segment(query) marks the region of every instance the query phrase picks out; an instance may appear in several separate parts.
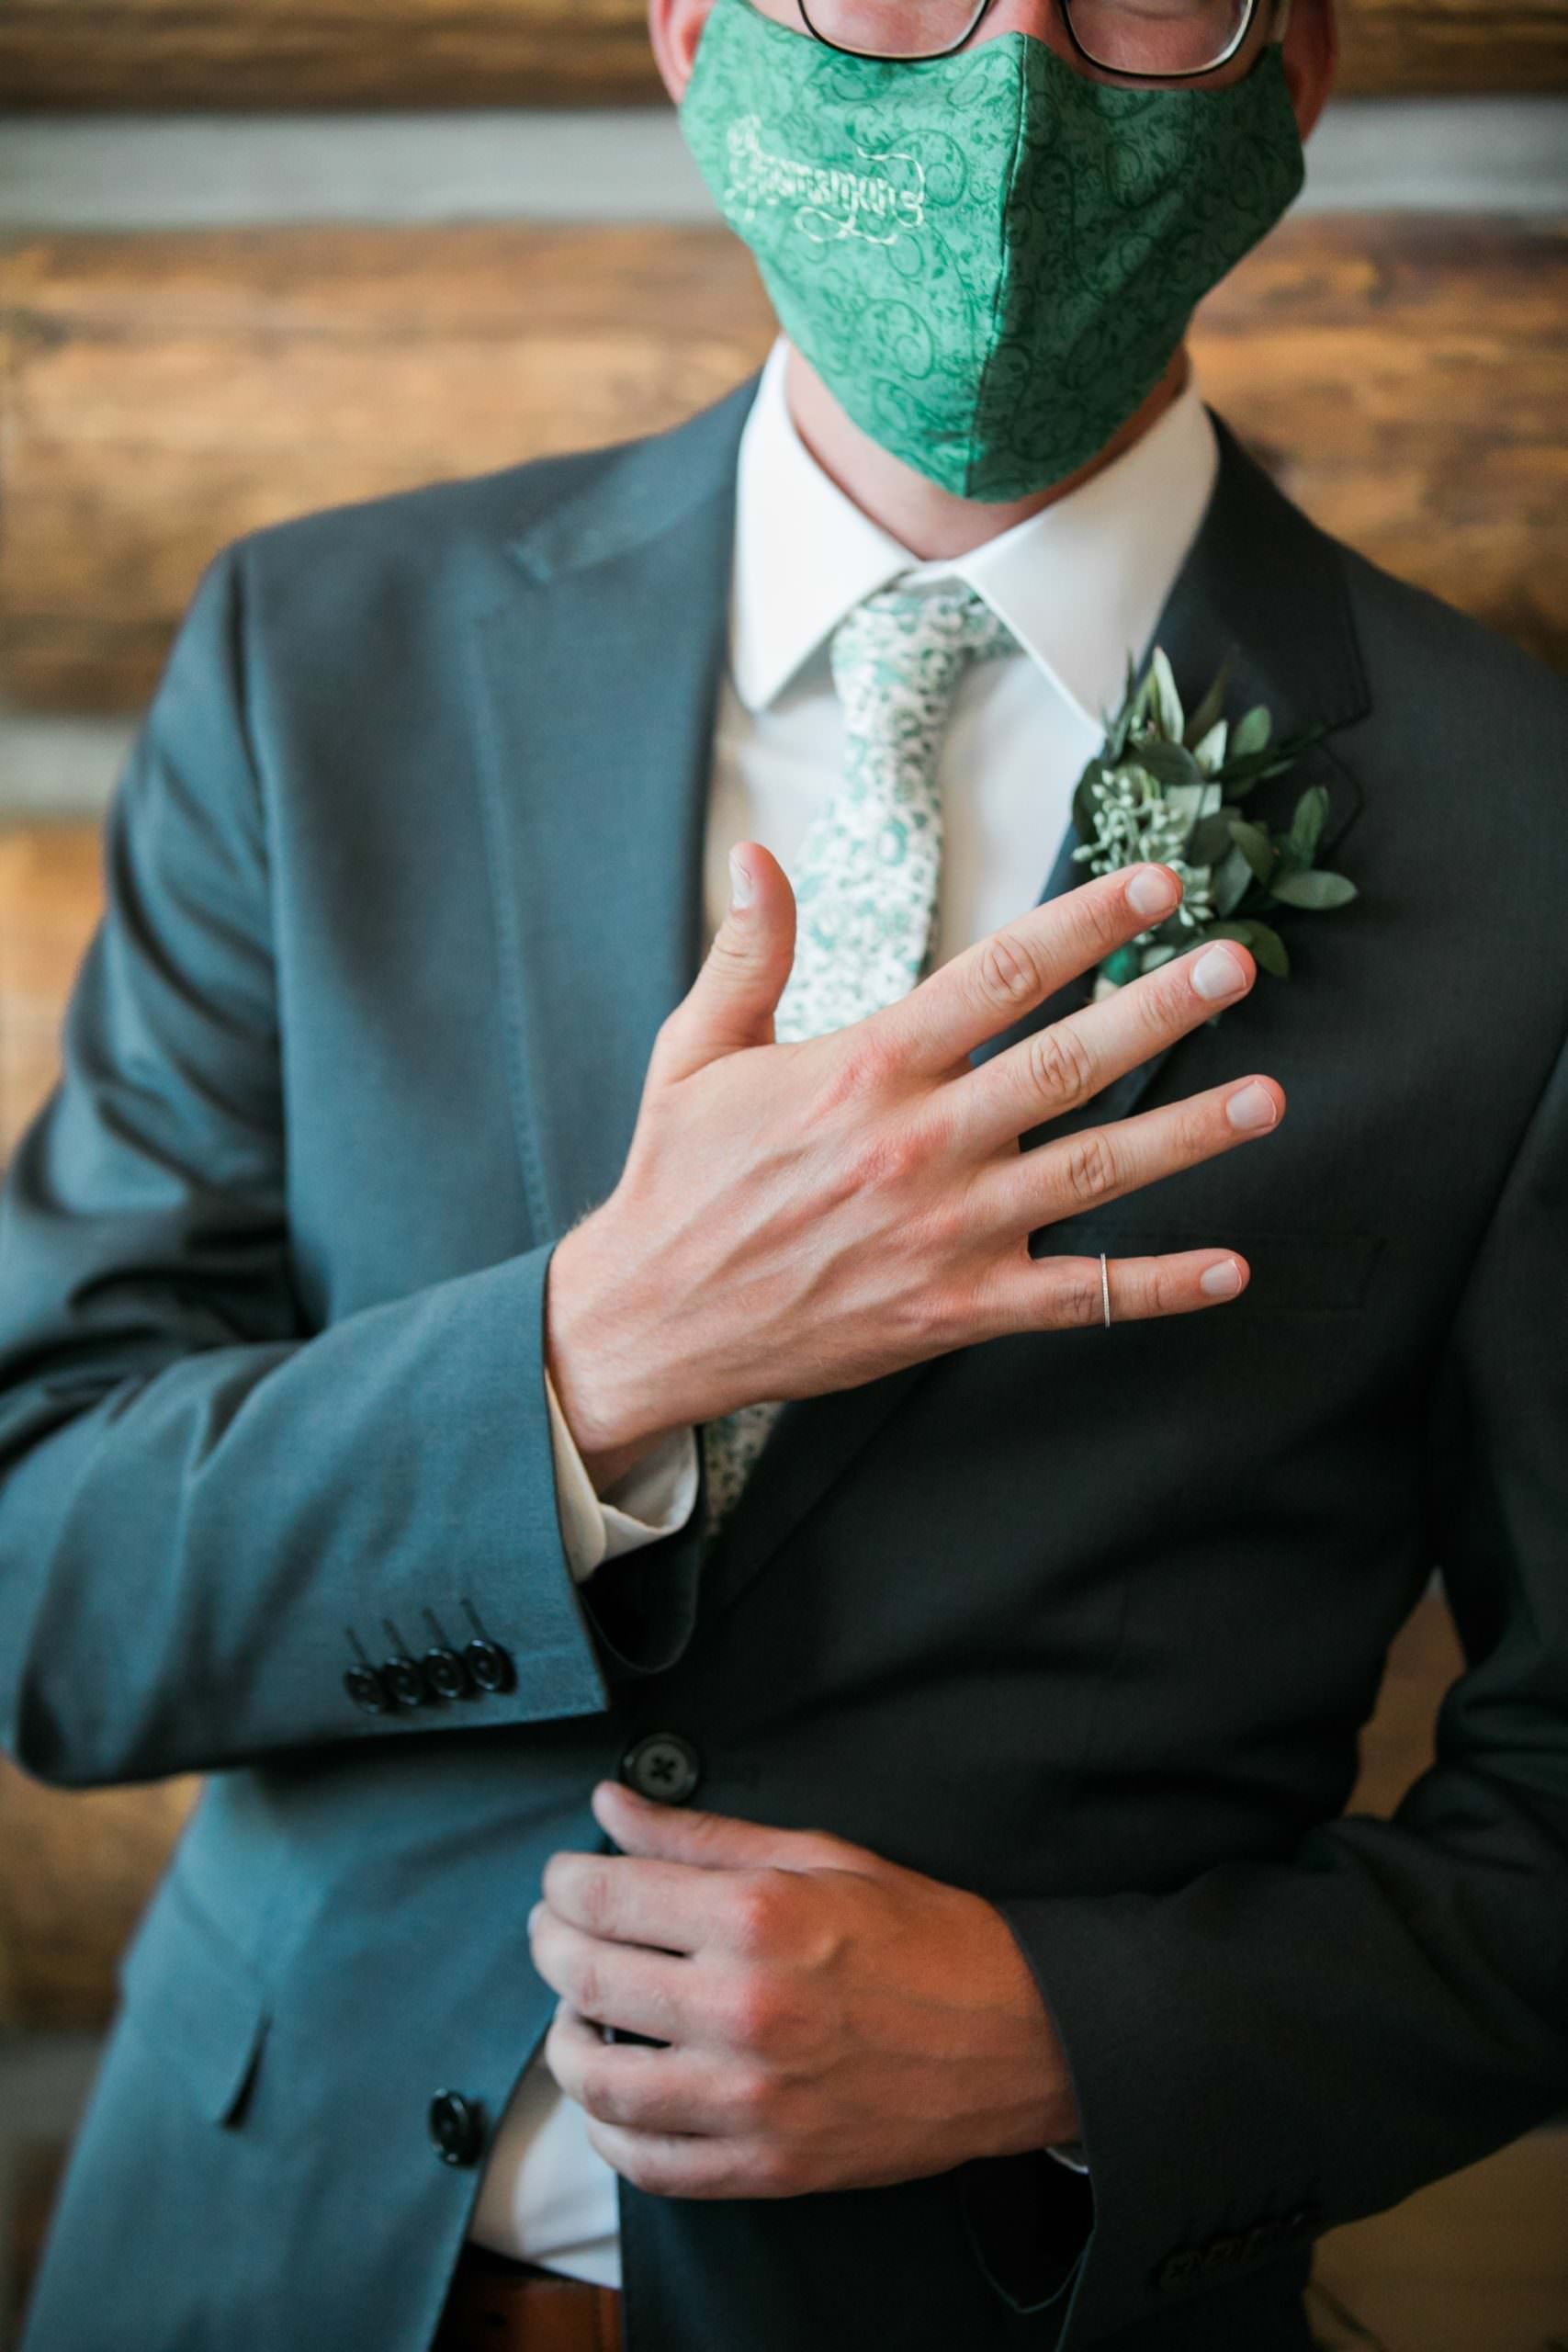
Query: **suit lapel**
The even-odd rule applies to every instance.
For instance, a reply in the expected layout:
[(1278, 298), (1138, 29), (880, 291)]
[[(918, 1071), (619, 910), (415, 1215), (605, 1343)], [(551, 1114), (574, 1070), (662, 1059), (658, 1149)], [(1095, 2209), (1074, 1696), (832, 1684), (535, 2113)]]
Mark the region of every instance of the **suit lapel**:
[[(1142, 669), (1157, 643), (1167, 653), (1190, 707), (1226, 664), (1226, 709), (1238, 714), (1260, 702), (1271, 709), (1278, 739), (1319, 724), (1333, 732), (1361, 717), (1370, 707), (1337, 548), (1286, 500), (1216, 416), (1221, 461), (1215, 490), (1200, 532), (1143, 653)], [(1307, 786), (1322, 783), (1329, 794), (1329, 813), (1318, 855), (1327, 865), (1361, 806), (1360, 786), (1323, 741), (1285, 775), (1254, 787), (1248, 812), (1280, 825)], [(1182, 1041), (1160, 1050), (1079, 1108), (1038, 1133), (1055, 1136), (1128, 1117)], [(970, 1057), (972, 1067), (1089, 1003), (1093, 973), (1077, 976)], [(1087, 879), (1087, 866), (1073, 861), (1076, 835), (1069, 820), (1038, 902), (1044, 903)]]
[(678, 430), (586, 463), (587, 483), (508, 541), (514, 573), (502, 600), (471, 632), (478, 767), (491, 878), (514, 1120), (535, 1238), (558, 1238), (615, 1187), (626, 1160), (657, 1028), (691, 987), (700, 964), (703, 844), (715, 704), (725, 650), (736, 450), (754, 380)]
[[(522, 525), (508, 545), (517, 585), (473, 630), (478, 761), (491, 872), (514, 1121), (536, 1234), (557, 1237), (614, 1188), (625, 1165), (658, 1024), (692, 987), (701, 962), (704, 849), (713, 719), (724, 654), (733, 538), (735, 454), (756, 379), (681, 428), (587, 464), (575, 494)], [(1338, 729), (1369, 707), (1337, 549), (1285, 501), (1218, 420), (1222, 466), (1205, 521), (1154, 633), (1194, 695), (1229, 658), (1232, 707), (1267, 700), (1282, 733), (1315, 721)], [(788, 1402), (704, 1568), (705, 1608), (717, 1611), (737, 1600), (931, 1369), (927, 1362), (851, 1389)], [(1359, 789), (1324, 745), (1288, 777), (1258, 788), (1252, 805), (1273, 815), (1310, 781), (1325, 781), (1332, 800), (1325, 854), (1355, 819)], [(1128, 1115), (1175, 1047), (1158, 1054), (1049, 1133)], [(1087, 1002), (1089, 984), (1081, 975), (970, 1056), (974, 1066)], [(1038, 897), (1043, 904), (1083, 879), (1069, 824)]]

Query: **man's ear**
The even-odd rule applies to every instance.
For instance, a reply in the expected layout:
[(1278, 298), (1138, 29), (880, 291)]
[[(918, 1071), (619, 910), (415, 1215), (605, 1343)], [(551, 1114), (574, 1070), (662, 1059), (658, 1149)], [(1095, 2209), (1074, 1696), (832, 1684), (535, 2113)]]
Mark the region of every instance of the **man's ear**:
[(671, 97), (677, 105), (684, 95), (701, 34), (712, 5), (712, 0), (648, 0), (649, 33), (655, 62)]
[[(1282, 62), (1301, 137), (1304, 141), (1314, 129), (1333, 87), (1338, 62), (1338, 39), (1335, 0), (1293, 0), (1283, 46)], [(650, 5), (657, 7), (660, 0), (650, 0)]]

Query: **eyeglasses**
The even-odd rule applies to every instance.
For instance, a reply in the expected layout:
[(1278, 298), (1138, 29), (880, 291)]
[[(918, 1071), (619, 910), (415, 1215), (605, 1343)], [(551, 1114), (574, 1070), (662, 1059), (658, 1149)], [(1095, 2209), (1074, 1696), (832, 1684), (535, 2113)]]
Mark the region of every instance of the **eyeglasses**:
[[(1095, 68), (1136, 79), (1181, 80), (1210, 74), (1227, 63), (1239, 52), (1254, 23), (1261, 0), (1055, 0), (1070, 41), (1080, 59)], [(796, 0), (807, 31), (827, 46), (851, 54), (894, 62), (917, 62), (950, 54), (965, 45), (993, 4), (993, 0)]]

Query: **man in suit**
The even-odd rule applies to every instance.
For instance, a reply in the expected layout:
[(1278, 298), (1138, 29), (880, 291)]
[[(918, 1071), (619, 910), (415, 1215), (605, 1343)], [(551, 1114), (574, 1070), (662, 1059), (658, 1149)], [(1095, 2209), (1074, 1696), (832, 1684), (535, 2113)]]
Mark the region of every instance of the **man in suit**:
[[(667, 435), (302, 518), (226, 547), (201, 581), (107, 818), (106, 913), (72, 994), (61, 1082), (17, 1150), (0, 1206), (0, 1736), (27, 1770), (65, 1787), (203, 1771), (204, 1792), (122, 1964), (123, 2001), (44, 2250), (26, 2352), (634, 2343), (641, 2349), (1303, 2347), (1311, 2242), (1546, 2120), (1568, 2092), (1568, 1294), (1564, 692), (1521, 654), (1317, 533), (1201, 405), (1181, 349), (1149, 346), (1143, 243), (1077, 216), (1080, 310), (1015, 298), (1066, 201), (1163, 177), (1177, 289), (1215, 268), (1214, 221), (1258, 235), (1284, 199), (1279, 92), (1308, 130), (1333, 68), (1329, 6), (998, 0), (891, 50), (875, 4), (791, 6), (654, 0), (660, 65), (792, 327), (758, 379)], [(1313, 782), (1356, 904), (1292, 930), (1288, 983), (1208, 945), (1107, 993), (1094, 971), (1171, 904), (1183, 876), (1155, 859), (1082, 883), (1066, 807), (1128, 656), (1158, 643), (1194, 695), (1228, 660), (1231, 700), (1322, 739), (1251, 804), (1277, 823)], [(1467, 1652), (1427, 1772), (1390, 1823), (1342, 1815), (1389, 1642), (1439, 1566)], [(930, 301), (903, 336), (852, 272), (931, 268)], [(1001, 237), (976, 157), (1001, 120), (1011, 194)], [(852, 276), (792, 277), (786, 229)], [(1082, 173), (1053, 177), (1042, 126), (1078, 141)]]

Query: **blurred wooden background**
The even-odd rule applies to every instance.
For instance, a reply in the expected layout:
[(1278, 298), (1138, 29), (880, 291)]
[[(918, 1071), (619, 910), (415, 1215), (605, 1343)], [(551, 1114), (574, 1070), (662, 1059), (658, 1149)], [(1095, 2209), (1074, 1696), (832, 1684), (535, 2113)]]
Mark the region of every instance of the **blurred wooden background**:
[[(288, 514), (663, 425), (718, 395), (762, 357), (771, 322), (749, 259), (725, 232), (708, 226), (502, 220), (422, 226), (321, 220), (299, 225), (0, 235), (0, 1162), (52, 1080), (62, 1005), (98, 907), (98, 831), (64, 783), (59, 813), (24, 819), (6, 786), (12, 729), (66, 721), (129, 725), (144, 705), (202, 564), (227, 539)], [(1205, 393), (1311, 514), (1368, 553), (1568, 668), (1568, 217), (1387, 211), (1292, 219), (1206, 305), (1194, 343)], [(0, 8), (0, 107), (27, 111), (612, 106), (653, 100), (641, 0), (7, 0)], [(0, 1759), (0, 2038), (96, 2033), (111, 2012), (118, 1956), (196, 1793), (197, 1782), (69, 1794), (39, 1787)], [(1568, 2352), (1568, 2288), (1541, 2197), (1568, 2202), (1568, 2162), (1547, 2175), (1499, 2160), (1477, 2192), (1459, 2183), (1414, 2202), (1372, 2288), (1354, 2231), (1326, 2240), (1314, 2323), (1324, 2345), (1375, 2343), (1362, 2324), (1383, 2291), (1396, 2352)], [(1340, 0), (1346, 90), (1385, 95), (1568, 92), (1568, 0)], [(1436, 1707), (1461, 1663), (1450, 1621), (1435, 1594), (1419, 1608), (1393, 1652), (1350, 1808), (1387, 1815), (1430, 1758)], [(1528, 2328), (1491, 2333), (1443, 2265), (1459, 2210), (1483, 2211), (1497, 2278), (1529, 2282)], [(62, 2134), (45, 2130), (21, 2232), (43, 2222)], [(0, 2243), (0, 2346), (6, 2298)]]
[[(91, 107), (430, 106), (643, 102), (660, 95), (648, 54), (643, 0), (10, 0), (0, 17), (0, 86), (9, 106)], [(1341, 0), (1343, 87), (1347, 92), (1529, 91), (1568, 86), (1568, 31), (1559, 0)]]
[[(113, 712), (141, 706), (203, 561), (234, 534), (293, 513), (671, 423), (736, 382), (766, 351), (770, 316), (747, 254), (724, 229), (669, 226), (550, 228), (504, 223), (42, 237), (0, 244), (0, 377), (3, 391), (0, 692), (17, 709)], [(1211, 300), (1194, 345), (1207, 393), (1315, 516), (1393, 569), (1479, 613), (1549, 658), (1568, 662), (1568, 473), (1561, 423), (1568, 365), (1568, 235), (1556, 224), (1402, 217), (1288, 220)]]

